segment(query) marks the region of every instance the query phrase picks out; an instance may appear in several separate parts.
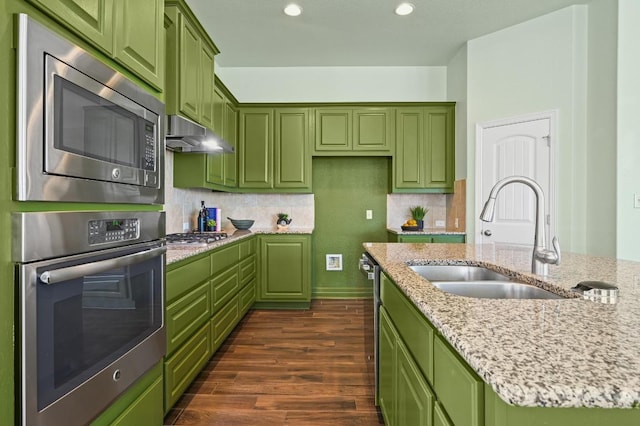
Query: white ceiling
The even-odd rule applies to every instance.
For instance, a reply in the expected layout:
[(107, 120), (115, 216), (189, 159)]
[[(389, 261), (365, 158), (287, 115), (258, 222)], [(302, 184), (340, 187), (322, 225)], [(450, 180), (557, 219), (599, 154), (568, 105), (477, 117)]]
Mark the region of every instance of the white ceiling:
[[(409, 0), (417, 7), (413, 14), (403, 17), (394, 14), (395, 7), (402, 0), (186, 0), (221, 52), (215, 62), (224, 67), (360, 66), (445, 66), (467, 40), (473, 39), (573, 4), (585, 3), (589, 0)], [(283, 7), (293, 1), (304, 9), (300, 17), (289, 17), (283, 14)]]

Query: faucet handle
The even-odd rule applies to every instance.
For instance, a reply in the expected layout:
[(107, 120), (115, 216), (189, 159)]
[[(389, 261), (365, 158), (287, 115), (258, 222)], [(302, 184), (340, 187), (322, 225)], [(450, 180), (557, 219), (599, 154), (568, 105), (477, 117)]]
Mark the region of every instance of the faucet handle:
[(556, 255), (556, 259), (554, 263), (554, 264), (559, 265), (561, 260), (561, 254), (559, 241), (557, 237), (552, 238), (552, 245)]

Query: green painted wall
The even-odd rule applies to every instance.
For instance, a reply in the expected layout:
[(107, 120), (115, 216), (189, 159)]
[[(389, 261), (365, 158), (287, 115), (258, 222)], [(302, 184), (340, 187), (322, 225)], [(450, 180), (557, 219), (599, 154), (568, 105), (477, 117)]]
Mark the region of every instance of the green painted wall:
[[(357, 267), (358, 261), (363, 250), (362, 242), (386, 242), (386, 201), (389, 184), (390, 159), (385, 157), (376, 158), (372, 157), (319, 157), (313, 159), (313, 190), (315, 197), (315, 224), (313, 240), (312, 298), (339, 298), (372, 297), (371, 282), (367, 281)], [(326, 271), (326, 254), (342, 254), (343, 258), (342, 271)], [(373, 210), (373, 220), (365, 220), (366, 210)]]

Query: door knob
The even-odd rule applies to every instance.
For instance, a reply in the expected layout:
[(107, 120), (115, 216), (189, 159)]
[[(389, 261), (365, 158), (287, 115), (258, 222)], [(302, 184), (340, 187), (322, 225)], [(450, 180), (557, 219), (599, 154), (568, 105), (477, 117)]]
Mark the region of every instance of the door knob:
[(491, 236), (492, 234), (491, 230), (486, 230), (482, 233), (486, 236)]

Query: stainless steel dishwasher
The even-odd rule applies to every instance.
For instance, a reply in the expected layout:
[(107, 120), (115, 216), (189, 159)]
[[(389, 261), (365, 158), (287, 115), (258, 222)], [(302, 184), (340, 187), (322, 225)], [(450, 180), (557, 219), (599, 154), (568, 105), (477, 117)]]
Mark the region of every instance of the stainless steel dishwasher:
[(381, 303), (380, 300), (380, 267), (370, 254), (364, 252), (359, 261), (359, 268), (367, 277), (367, 279), (373, 281), (373, 307), (374, 313), (373, 317), (374, 321), (374, 334), (373, 338), (374, 358), (374, 364), (375, 376), (374, 380), (375, 386), (375, 405), (378, 406), (378, 392), (379, 388), (378, 367), (378, 360), (379, 346), (378, 342), (379, 326), (379, 307)]

